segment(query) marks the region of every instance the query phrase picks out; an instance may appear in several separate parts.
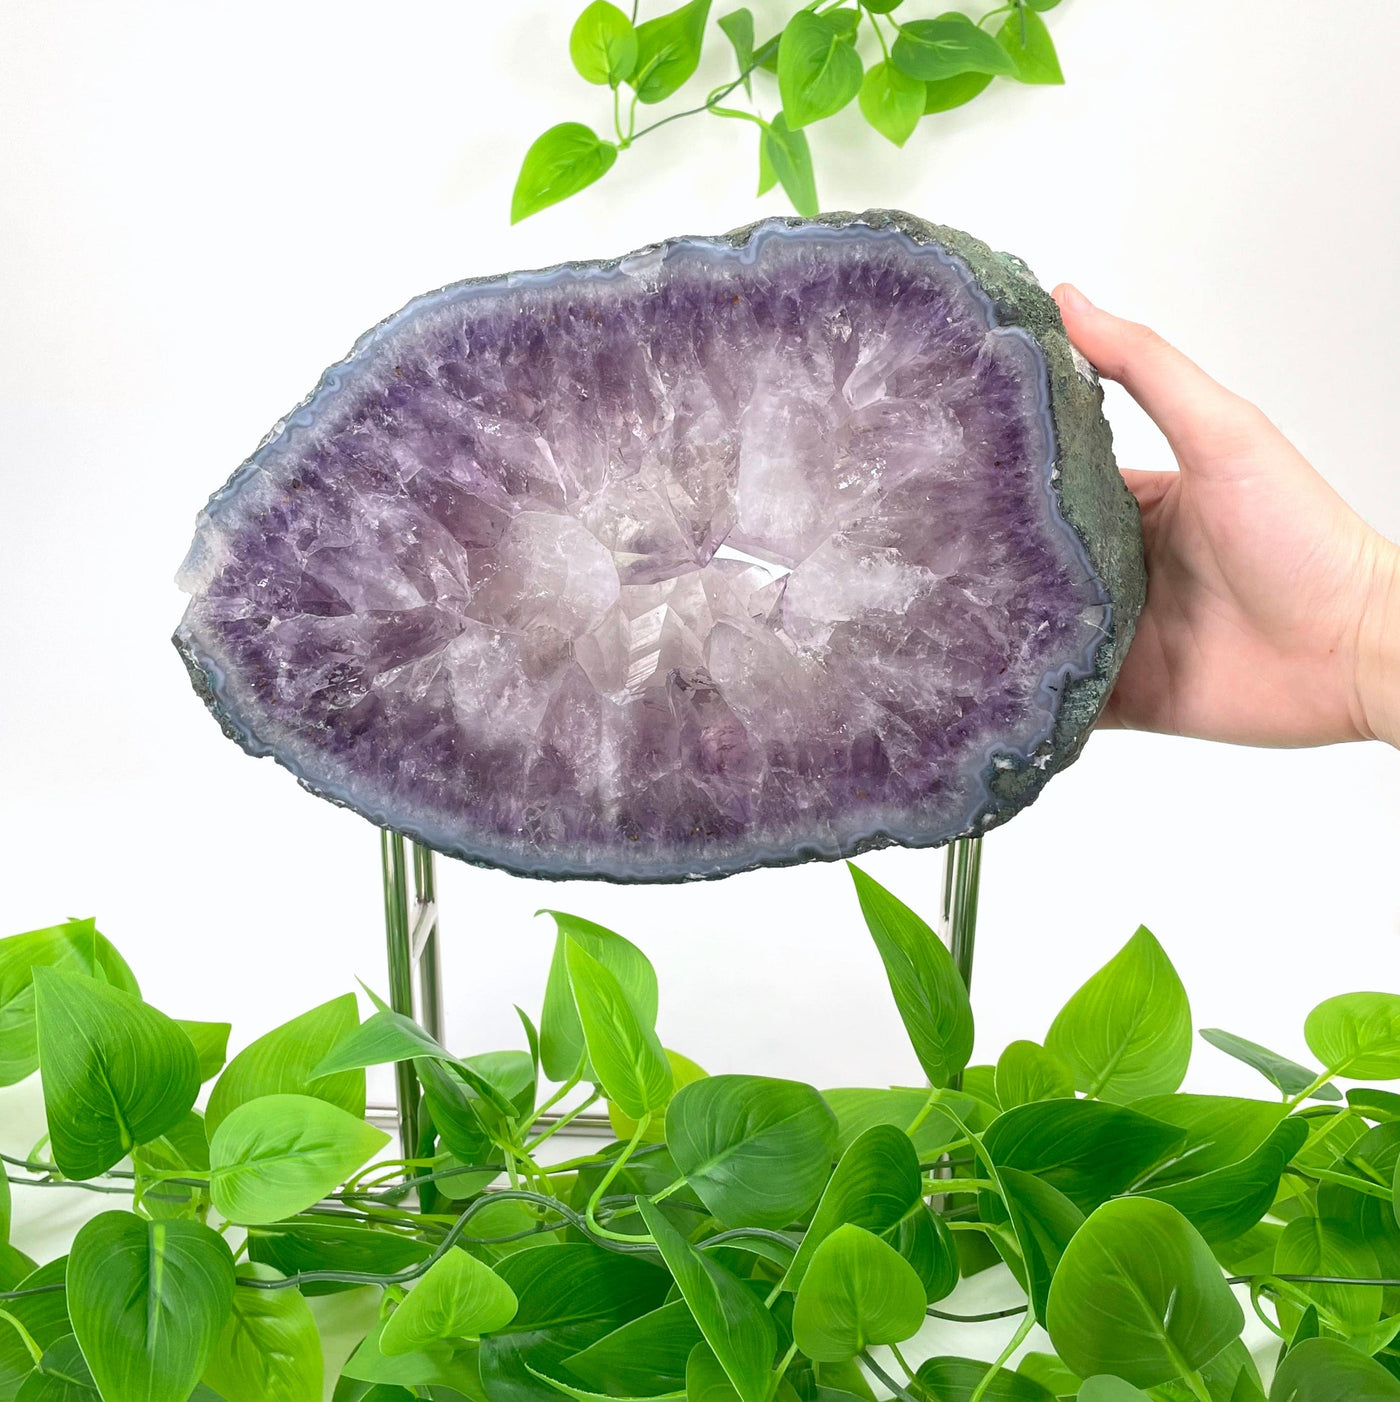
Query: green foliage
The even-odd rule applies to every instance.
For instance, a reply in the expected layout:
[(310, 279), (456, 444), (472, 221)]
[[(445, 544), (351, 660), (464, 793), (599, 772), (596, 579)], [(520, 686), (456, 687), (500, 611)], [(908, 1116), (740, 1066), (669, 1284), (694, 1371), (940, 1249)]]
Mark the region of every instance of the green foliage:
[(1072, 1238), (1059, 1264), (1049, 1296), (1047, 1327), (1058, 1354), (1082, 1377), (1108, 1372), (1140, 1387), (1152, 1387), (1197, 1371), (1240, 1335), (1245, 1319), (1205, 1241), (1173, 1207), (1145, 1198), (1122, 1198), (1102, 1205)]
[(850, 865), (863, 915), (883, 961), (898, 1010), (924, 1072), (933, 1086), (945, 1085), (968, 1065), (975, 1031), (969, 997), (946, 946), (922, 919), (856, 866)]
[(111, 1168), (138, 1145), (156, 1139), (182, 1120), (193, 1104), (200, 1082), (196, 1048), (179, 1025), (134, 995), (91, 977), (40, 966), (34, 970), (35, 1011), (46, 1115), (56, 1164), (66, 1177), (87, 1180)]
[(359, 1118), (365, 1115), (365, 1079), (362, 1071), (352, 1070), (336, 1074), (317, 1074), (318, 1066), (332, 1046), (360, 1024), (354, 995), (347, 993), (311, 1009), (255, 1039), (229, 1062), (211, 1091), (206, 1114), (207, 1131), (211, 1136), (229, 1113), (243, 1103), (267, 1095), (287, 1093), (317, 1096)]
[(957, 10), (917, 16), (900, 0), (859, 0), (859, 4), (787, 2), (787, 14), (778, 31), (759, 43), (752, 11), (742, 6), (717, 15), (715, 26), (733, 64), (728, 75), (699, 100), (638, 127), (638, 110), (671, 100), (696, 74), (705, 51), (712, 0), (698, 0), (643, 18), (606, 0), (592, 0), (577, 15), (567, 37), (572, 67), (585, 82), (610, 91), (611, 139), (599, 135), (596, 126), (574, 121), (558, 124), (538, 137), (526, 152), (510, 206), (513, 223), (577, 193), (600, 179), (635, 142), (682, 119), (705, 114), (758, 127), (759, 195), (780, 185), (797, 212), (812, 217), (819, 209), (807, 129), (837, 116), (858, 98), (858, 111), (871, 128), (899, 148), (909, 141), (925, 117), (965, 106), (998, 77), (1032, 85), (1057, 85), (1064, 81), (1053, 39), (1042, 17), (1058, 0), (1007, 0), (974, 19)]
[(295, 1289), (260, 1289), (253, 1282), (266, 1283), (282, 1279), (277, 1271), (263, 1264), (247, 1263), (238, 1268), (231, 1308), (203, 1373), (204, 1382), (226, 1402), (320, 1402), (323, 1390), (323, 1360), (319, 1330), (303, 1295)]
[(208, 1227), (192, 1222), (151, 1222), (127, 1211), (110, 1211), (91, 1220), (78, 1231), (66, 1266), (66, 1299), (73, 1330), (104, 1402), (185, 1402), (211, 1358), (232, 1306), (235, 1268), (226, 1243)]
[(819, 1244), (798, 1288), (792, 1320), (794, 1342), (807, 1357), (817, 1362), (838, 1362), (854, 1358), (872, 1345), (901, 1343), (914, 1335), (924, 1323), (926, 1303), (924, 1286), (911, 1266), (891, 1246), (863, 1228), (850, 1222), (837, 1228)]
[(1192, 1041), (1190, 1008), (1186, 993), (1158, 940), (1143, 926), (1109, 963), (1079, 989), (1056, 1017), (1047, 1034), (1044, 1046), (1072, 1071), (1078, 1089), (1089, 1096), (1125, 1104), (1145, 1096), (1174, 1092), (1179, 1088), (1189, 1062)]
[[(1270, 1402), (1390, 1399), (1400, 1388), (1400, 1230), (1400, 1095), (1353, 1079), (1400, 1079), (1400, 1000), (1374, 993), (1327, 998), (1306, 1021), (1315, 1070), (1228, 1033), (1203, 1036), (1260, 1071), (1278, 1094), (1269, 1099), (1179, 1093), (1190, 1048), (1190, 1006), (1164, 949), (1143, 930), (1067, 1003), (1043, 1044), (1022, 1039), (972, 1066), (972, 1008), (949, 955), (932, 930), (885, 888), (855, 872), (856, 898), (909, 1040), (910, 1085), (819, 1090), (796, 1080), (705, 1072), (658, 1039), (656, 975), (643, 950), (612, 931), (561, 912), (539, 1025), (522, 1014), (518, 1047), (457, 1053), (378, 1000), (363, 1023), (349, 993), (266, 1033), (221, 1069), (227, 1025), (175, 1022), (145, 1004), (121, 959), (87, 921), (0, 941), (0, 1066), (41, 1074), (51, 1139), (5, 1167), (0, 1190), (0, 1402), (314, 1402), (333, 1386), (339, 1402), (558, 1402), (873, 1402), (865, 1350), (911, 1339), (964, 1277), (1003, 1261), (1057, 1352), (1027, 1354), (1015, 1369), (920, 1346), (921, 1367), (903, 1386), (914, 1402), (1040, 1402), (1077, 1396), (1090, 1402), (1261, 1402), (1265, 1392), (1239, 1338), (1243, 1315), (1226, 1279), (1243, 1278), (1289, 1345)], [(79, 1174), (123, 1203), (81, 1228), (70, 1256), (37, 1267), (7, 1242), (11, 1213)], [(384, 1159), (388, 1137), (363, 1119), (365, 1066), (411, 1063), (423, 1089), (425, 1129), (412, 1160)], [(366, 1286), (380, 1290), (380, 1314), (336, 1379), (328, 1379), (311, 1297)], [(541, 1152), (553, 1113), (569, 1114), (603, 1100), (619, 1139), (557, 1166)], [(582, 63), (619, 60), (617, 14), (597, 11), (579, 42)], [(750, 26), (729, 14), (725, 32), (759, 61)], [(206, 1116), (192, 1106), (200, 1079), (214, 1072)], [(247, 1251), (236, 1273), (222, 1231)]]

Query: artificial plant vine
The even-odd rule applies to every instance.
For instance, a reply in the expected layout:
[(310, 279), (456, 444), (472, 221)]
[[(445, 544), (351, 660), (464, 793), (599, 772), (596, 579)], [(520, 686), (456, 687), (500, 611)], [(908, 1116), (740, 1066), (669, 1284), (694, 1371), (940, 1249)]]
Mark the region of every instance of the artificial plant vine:
[[(337, 1402), (614, 1402), (872, 1402), (872, 1383), (904, 1402), (1260, 1402), (1265, 1386), (1241, 1338), (1245, 1318), (1235, 1285), (1281, 1346), (1270, 1402), (1400, 1399), (1400, 1094), (1346, 1081), (1400, 1081), (1400, 996), (1365, 992), (1326, 999), (1304, 1024), (1314, 1068), (1214, 1028), (1201, 1035), (1262, 1074), (1279, 1094), (1273, 1100), (1181, 1094), (1194, 1036), (1188, 997), (1162, 946), (1144, 929), (1065, 1003), (1040, 1041), (1013, 1041), (992, 1065), (972, 1065), (973, 1008), (951, 953), (912, 910), (853, 866), (856, 895), (926, 1085), (827, 1089), (764, 1076), (710, 1075), (659, 1040), (657, 976), (645, 953), (615, 932), (561, 912), (539, 1022), (521, 1013), (524, 1048), (458, 1056), (375, 997), (365, 1020), (347, 993), (274, 1028), (226, 1062), (229, 1024), (177, 1021), (145, 1003), (132, 970), (89, 920), (0, 939), (0, 1086), (40, 1074), (49, 1134), (29, 1151), (0, 1154), (0, 1402), (320, 1402), (326, 1382), (315, 1297), (359, 1285), (379, 1290), (379, 1318), (333, 1383)], [(67, 1256), (39, 1265), (9, 1242), (11, 1194), (66, 1187), (131, 1199), (82, 1226)], [(388, 1158), (388, 1137), (364, 1119), (366, 1066), (411, 1064), (422, 1094), (419, 1143)], [(968, 1311), (952, 1297), (962, 1281), (1003, 1263), (1025, 1298), (1007, 1309)], [(557, 1125), (602, 1097), (616, 1140), (557, 1158)], [(1015, 1321), (979, 1359), (947, 1351), (945, 1325)]]
[[(694, 76), (702, 58), (712, 0), (695, 0), (639, 23), (639, 4), (634, 0), (630, 17), (609, 0), (594, 0), (578, 16), (568, 40), (573, 67), (586, 82), (611, 90), (611, 135), (605, 138), (583, 122), (562, 122), (543, 133), (527, 151), (511, 200), (512, 223), (573, 195), (599, 180), (635, 142), (683, 119), (706, 114), (751, 125), (758, 131), (758, 194), (780, 185), (799, 214), (816, 216), (818, 199), (807, 129), (856, 102), (869, 125), (901, 148), (925, 116), (946, 112), (974, 100), (999, 76), (1030, 84), (1059, 84), (1064, 81), (1054, 43), (1042, 15), (1060, 0), (1009, 0), (973, 19), (956, 9), (928, 17), (908, 17), (902, 0), (812, 0), (789, 17), (779, 32), (759, 43), (753, 13), (743, 6), (718, 17), (717, 26), (731, 45), (737, 73), (695, 105), (646, 122), (638, 112), (669, 100)], [(777, 106), (762, 86), (775, 78)]]

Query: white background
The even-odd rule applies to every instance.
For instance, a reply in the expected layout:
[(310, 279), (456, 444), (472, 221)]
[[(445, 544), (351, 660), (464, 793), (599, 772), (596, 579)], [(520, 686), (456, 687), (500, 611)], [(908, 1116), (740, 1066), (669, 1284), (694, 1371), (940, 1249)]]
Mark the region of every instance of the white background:
[[(376, 833), (225, 741), (192, 693), (168, 638), (183, 604), (171, 581), (200, 505), (359, 332), (421, 291), (460, 277), (617, 253), (667, 234), (716, 232), (785, 207), (777, 194), (756, 201), (754, 135), (739, 123), (694, 119), (645, 140), (595, 189), (512, 230), (505, 217), (518, 159), (535, 133), (566, 117), (605, 124), (606, 98), (571, 75), (565, 48), (572, 4), (259, 0), (140, 3), (4, 0), (0, 93), (0, 931), (93, 913), (137, 969), (149, 998), (175, 1015), (234, 1021), (235, 1045), (362, 978), (384, 986)], [(1400, 286), (1396, 273), (1399, 8), (1387, 0), (1328, 6), (1241, 0), (1069, 0), (1048, 16), (1069, 81), (1063, 90), (997, 85), (968, 109), (928, 121), (901, 154), (863, 128), (854, 107), (812, 136), (825, 208), (900, 205), (1022, 255), (1048, 284), (1070, 277), (1102, 304), (1153, 323), (1228, 383), (1260, 401), (1348, 498), (1389, 535), (1400, 535), (1395, 416)], [(980, 1055), (1043, 1030), (1062, 999), (1144, 921), (1164, 940), (1191, 990), (1196, 1016), (1303, 1056), (1301, 1017), (1321, 996), (1358, 987), (1400, 988), (1400, 755), (1373, 744), (1305, 753), (1258, 752), (1141, 735), (1103, 734), (1033, 808), (988, 839), (977, 989)], [(613, 925), (641, 943), (661, 971), (663, 1037), (710, 1068), (794, 1074), (822, 1085), (905, 1081), (917, 1074), (841, 866), (809, 866), (681, 889), (542, 885), (442, 862), (450, 1041), (459, 1052), (519, 1043), (511, 1002), (537, 1008), (551, 936), (536, 907), (556, 905)], [(895, 851), (868, 858), (870, 871), (931, 915), (940, 857)], [(1125, 465), (1170, 465), (1152, 426), (1115, 390), (1109, 406)], [(1202, 1046), (1190, 1084), (1263, 1093), (1263, 1083)], [(721, 77), (721, 40), (695, 87)]]

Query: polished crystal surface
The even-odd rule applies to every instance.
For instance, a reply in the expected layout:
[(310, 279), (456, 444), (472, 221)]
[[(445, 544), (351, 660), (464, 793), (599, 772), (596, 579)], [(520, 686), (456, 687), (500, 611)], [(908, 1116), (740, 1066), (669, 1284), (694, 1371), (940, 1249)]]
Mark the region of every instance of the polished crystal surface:
[(1063, 687), (1091, 673), (1111, 620), (1110, 596), (1060, 507), (1056, 432), (1042, 347), (1024, 328), (1005, 324), (962, 260), (897, 228), (770, 224), (738, 240), (681, 239), (618, 261), (456, 285), (421, 298), (367, 335), (207, 506), (180, 579), (191, 599), (176, 640), (226, 731), (253, 753), (274, 755), (311, 789), (451, 854), (529, 874), (655, 880), (712, 875), (897, 842), (931, 844), (989, 823), (997, 770), (1044, 765)]

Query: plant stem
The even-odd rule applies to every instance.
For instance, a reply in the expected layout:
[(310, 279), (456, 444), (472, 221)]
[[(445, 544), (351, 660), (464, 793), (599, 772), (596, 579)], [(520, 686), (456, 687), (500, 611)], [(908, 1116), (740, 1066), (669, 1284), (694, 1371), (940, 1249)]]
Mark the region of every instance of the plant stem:
[(653, 1118), (651, 1112), (647, 1112), (640, 1119), (631, 1139), (615, 1159), (589, 1198), (584, 1215), (589, 1228), (600, 1235), (616, 1240), (637, 1242), (644, 1239), (611, 1232), (596, 1221), (596, 1209), (607, 1190), (640, 1143)]
[(1004, 1365), (1026, 1339), (1035, 1323), (1034, 1314), (1028, 1311), (1012, 1338), (983, 1376), (969, 1398), (969, 1402), (980, 1402)]
[(878, 1364), (868, 1350), (863, 1350), (860, 1356), (861, 1360), (880, 1382), (890, 1389), (893, 1394), (904, 1402), (916, 1402), (916, 1400), (905, 1387), (899, 1383)]
[(543, 1144), (591, 1106), (600, 1098), (600, 1092), (595, 1089), (593, 1093), (576, 1107), (561, 1117), (534, 1139), (524, 1144), (524, 1150), (531, 1155)]
[(911, 1382), (915, 1380), (915, 1374), (903, 1356), (897, 1344), (891, 1343), (889, 1346), (891, 1353), (907, 1377)]

